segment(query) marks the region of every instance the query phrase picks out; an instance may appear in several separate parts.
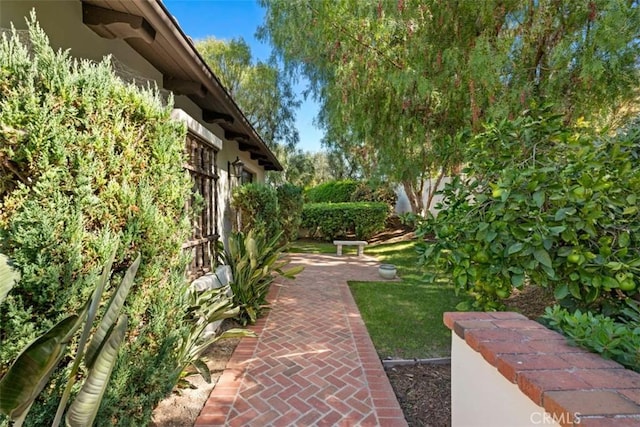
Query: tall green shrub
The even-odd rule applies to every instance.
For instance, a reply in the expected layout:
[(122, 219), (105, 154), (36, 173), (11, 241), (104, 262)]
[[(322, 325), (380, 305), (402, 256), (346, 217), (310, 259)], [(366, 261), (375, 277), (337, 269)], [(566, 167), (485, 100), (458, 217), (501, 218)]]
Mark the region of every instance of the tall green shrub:
[(342, 203), (352, 201), (352, 194), (355, 192), (359, 185), (358, 181), (348, 180), (344, 180), (340, 181), (330, 181), (311, 188), (306, 190), (305, 194), (307, 202), (312, 203)]
[[(174, 345), (183, 331), (180, 303), (185, 292), (184, 275), (186, 260), (180, 245), (186, 240), (190, 227), (184, 207), (190, 192), (190, 180), (183, 169), (185, 128), (169, 119), (170, 108), (166, 107), (155, 90), (142, 90), (122, 82), (113, 72), (108, 60), (98, 64), (70, 59), (68, 52), (55, 52), (32, 16), (29, 26), (30, 48), (23, 46), (15, 34), (3, 38), (0, 47), (0, 250), (13, 260), (23, 277), (0, 306), (0, 374), (25, 345), (53, 325), (69, 312), (77, 312), (90, 295), (100, 270), (101, 261), (107, 257), (118, 234), (122, 242), (116, 257), (123, 262), (114, 266), (116, 279), (139, 251), (145, 262), (139, 271), (124, 310), (130, 320), (130, 326), (97, 417), (97, 425), (145, 425), (149, 419), (153, 406), (173, 385), (175, 368)], [(49, 396), (38, 402), (31, 412), (26, 424), (37, 425), (50, 424), (61, 390), (55, 387), (46, 390)], [(59, 383), (62, 372), (54, 374), (54, 383)], [(114, 286), (107, 286), (107, 294), (113, 292)]]
[(293, 241), (297, 238), (302, 218), (302, 212), (304, 203), (303, 198), (303, 192), (301, 188), (289, 183), (285, 183), (277, 188), (277, 192), (279, 215), (279, 219), (283, 233), (284, 242), (289, 242)]
[(375, 233), (383, 230), (389, 210), (386, 204), (378, 202), (367, 203), (361, 202), (359, 203), (325, 203), (305, 204), (303, 209), (302, 222), (302, 227), (308, 229), (314, 237), (324, 238), (328, 240), (338, 237), (344, 237), (353, 232), (358, 239), (368, 239)]
[(260, 231), (265, 231), (269, 237), (273, 236), (280, 232), (278, 201), (278, 197), (275, 189), (268, 185), (261, 183), (250, 183), (234, 188), (232, 199), (232, 205), (241, 216), (241, 231), (246, 232), (252, 229)]

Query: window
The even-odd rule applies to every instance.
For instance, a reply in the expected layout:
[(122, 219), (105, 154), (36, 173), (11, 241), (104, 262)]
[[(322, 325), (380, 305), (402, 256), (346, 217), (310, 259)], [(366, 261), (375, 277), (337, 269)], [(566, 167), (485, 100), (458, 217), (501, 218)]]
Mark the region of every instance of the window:
[(185, 167), (190, 173), (194, 194), (189, 202), (189, 206), (202, 209), (193, 220), (193, 232), (189, 241), (182, 246), (186, 249), (192, 251), (193, 257), (188, 273), (190, 278), (195, 278), (211, 271), (212, 260), (216, 255), (216, 242), (220, 236), (217, 231), (218, 213), (218, 196), (217, 185), (218, 179), (217, 162), (217, 149), (204, 139), (189, 131), (187, 135), (186, 148), (188, 156), (188, 163)]
[(243, 169), (240, 179), (240, 181), (241, 185), (242, 185), (254, 182), (254, 180), (255, 174), (252, 173), (246, 169)]

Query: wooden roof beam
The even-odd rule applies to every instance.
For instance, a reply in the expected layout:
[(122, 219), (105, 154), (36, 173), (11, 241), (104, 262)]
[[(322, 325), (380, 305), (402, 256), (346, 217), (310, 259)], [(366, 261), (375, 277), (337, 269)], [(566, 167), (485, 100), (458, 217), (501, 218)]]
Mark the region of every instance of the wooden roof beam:
[(228, 130), (225, 130), (225, 139), (229, 140), (242, 141), (246, 141), (244, 142), (250, 141), (250, 140), (249, 136), (243, 133), (236, 132)]
[(192, 81), (188, 80), (184, 80), (167, 76), (163, 76), (163, 86), (164, 88), (173, 92), (178, 95), (194, 95), (203, 98), (207, 95), (207, 90), (204, 85), (199, 82)]
[[(231, 115), (211, 110), (203, 110), (202, 118), (205, 122), (209, 123), (222, 124), (222, 123), (229, 124), (234, 124), (234, 119)], [(226, 130), (225, 133), (226, 136)]]
[(260, 160), (260, 159), (264, 160), (268, 160), (268, 157), (265, 155), (258, 152), (255, 152), (251, 151), (251, 153), (250, 158), (253, 160)]
[(155, 41), (156, 31), (147, 20), (140, 16), (130, 14), (87, 4), (82, 2), (83, 14), (83, 23), (103, 38), (112, 39), (118, 39), (139, 38), (150, 44)]

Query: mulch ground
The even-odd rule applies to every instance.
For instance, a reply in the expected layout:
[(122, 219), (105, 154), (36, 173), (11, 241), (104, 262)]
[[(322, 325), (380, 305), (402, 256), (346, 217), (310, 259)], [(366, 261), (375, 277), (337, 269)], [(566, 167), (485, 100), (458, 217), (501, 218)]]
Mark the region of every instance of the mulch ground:
[(430, 426), (437, 427), (451, 426), (451, 391), (450, 384), (451, 378), (450, 365), (434, 364), (420, 364), (411, 366), (399, 366), (385, 369), (409, 426), (422, 427)]

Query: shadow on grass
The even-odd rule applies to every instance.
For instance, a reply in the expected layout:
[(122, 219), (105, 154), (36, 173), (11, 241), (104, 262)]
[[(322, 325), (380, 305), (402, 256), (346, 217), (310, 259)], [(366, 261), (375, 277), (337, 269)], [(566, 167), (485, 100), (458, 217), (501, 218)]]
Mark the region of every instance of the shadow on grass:
[[(453, 286), (444, 279), (432, 284), (425, 283), (422, 279), (427, 269), (417, 264), (418, 257), (415, 249), (416, 241), (403, 241), (395, 243), (371, 245), (365, 249), (365, 254), (376, 257), (380, 263), (396, 264), (401, 281), (373, 282), (350, 281), (349, 286), (380, 358), (420, 358), (445, 357), (450, 355), (450, 331), (443, 325), (442, 316), (445, 311), (455, 311), (455, 306), (462, 300), (455, 295)], [(335, 254), (335, 246), (330, 242), (302, 241), (293, 242), (291, 252), (319, 254)]]

